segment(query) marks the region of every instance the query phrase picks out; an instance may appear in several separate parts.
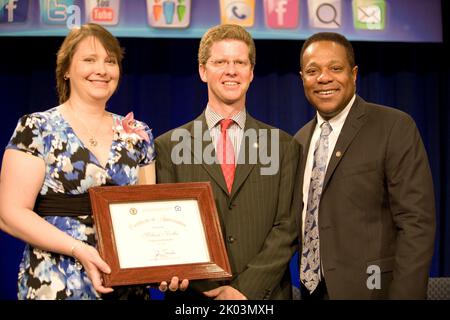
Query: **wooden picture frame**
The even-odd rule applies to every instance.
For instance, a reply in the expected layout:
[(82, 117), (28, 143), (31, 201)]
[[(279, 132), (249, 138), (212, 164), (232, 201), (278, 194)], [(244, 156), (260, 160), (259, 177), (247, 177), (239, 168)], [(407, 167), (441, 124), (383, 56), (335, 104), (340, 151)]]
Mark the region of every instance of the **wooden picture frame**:
[(231, 271), (219, 221), (211, 186), (209, 182), (121, 186), (112, 186), (94, 187), (89, 189), (95, 228), (97, 233), (98, 247), (101, 256), (111, 268), (111, 274), (103, 274), (103, 285), (110, 286), (158, 283), (162, 281), (169, 281), (174, 275), (182, 279), (227, 279), (231, 277)]

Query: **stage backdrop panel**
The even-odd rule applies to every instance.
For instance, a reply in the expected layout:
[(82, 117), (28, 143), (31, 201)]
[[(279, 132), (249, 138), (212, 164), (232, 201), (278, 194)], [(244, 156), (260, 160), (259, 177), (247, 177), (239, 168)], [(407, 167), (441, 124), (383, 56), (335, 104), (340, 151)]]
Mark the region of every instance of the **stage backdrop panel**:
[(245, 26), (256, 39), (304, 39), (313, 33), (326, 30), (342, 33), (352, 40), (419, 42), (442, 42), (441, 0), (256, 0), (135, 0), (131, 1), (109, 0), (0, 0), (0, 36), (35, 36), (66, 35), (69, 28), (89, 22), (93, 22), (105, 25), (114, 35), (124, 37), (191, 38), (198, 38), (211, 26), (222, 23), (233, 23)]

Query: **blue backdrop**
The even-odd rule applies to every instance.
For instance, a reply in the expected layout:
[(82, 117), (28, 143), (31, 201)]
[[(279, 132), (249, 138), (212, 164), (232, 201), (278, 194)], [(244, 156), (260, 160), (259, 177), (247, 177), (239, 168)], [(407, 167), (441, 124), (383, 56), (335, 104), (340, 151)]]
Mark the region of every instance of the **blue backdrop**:
[[(428, 152), (434, 180), (437, 214), (437, 236), (431, 276), (450, 276), (450, 197), (449, 193), (450, 165), (449, 153), (450, 147), (450, 66), (447, 62), (450, 55), (448, 27), (448, 17), (444, 17), (444, 43), (423, 44), (359, 42), (354, 43), (359, 71), (357, 87), (358, 93), (366, 100), (395, 107), (408, 112), (416, 121)], [(202, 112), (207, 100), (206, 86), (199, 79), (196, 60), (198, 39), (128, 39), (119, 39), (126, 50), (123, 76), (119, 91), (110, 101), (109, 108), (113, 112), (125, 114), (133, 109), (136, 118), (145, 121), (152, 127), (155, 136), (191, 120)], [(20, 116), (26, 113), (48, 109), (57, 104), (54, 75), (56, 52), (63, 38), (0, 38), (0, 104), (2, 112), (0, 131), (1, 156)], [(293, 134), (314, 115), (313, 109), (306, 101), (298, 74), (300, 41), (256, 40), (257, 60), (254, 80), (248, 93), (247, 108), (253, 116)], [(15, 299), (17, 271), (23, 246), (21, 242), (0, 231), (0, 299)]]

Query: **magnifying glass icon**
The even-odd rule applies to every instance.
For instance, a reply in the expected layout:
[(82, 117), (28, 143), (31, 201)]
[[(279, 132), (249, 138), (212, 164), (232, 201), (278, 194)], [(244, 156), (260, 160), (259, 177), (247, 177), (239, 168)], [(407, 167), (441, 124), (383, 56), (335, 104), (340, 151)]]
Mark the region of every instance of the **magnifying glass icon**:
[(338, 14), (336, 9), (332, 4), (328, 3), (322, 3), (317, 7), (316, 11), (316, 15), (319, 21), (325, 24), (335, 23), (340, 28), (340, 24), (336, 21), (337, 17)]

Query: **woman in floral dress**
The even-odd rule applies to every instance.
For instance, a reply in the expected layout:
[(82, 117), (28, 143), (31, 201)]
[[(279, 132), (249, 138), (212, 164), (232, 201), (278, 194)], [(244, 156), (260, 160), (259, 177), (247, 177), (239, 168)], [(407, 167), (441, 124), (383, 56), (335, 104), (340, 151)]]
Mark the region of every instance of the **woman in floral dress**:
[[(0, 182), (0, 228), (27, 243), (19, 269), (18, 299), (148, 299), (148, 290), (143, 286), (109, 288), (102, 286), (101, 273), (110, 273), (110, 267), (103, 261), (95, 247), (96, 242), (87, 190), (91, 187), (105, 185), (126, 185), (155, 183), (153, 135), (145, 123), (134, 120), (132, 112), (124, 117), (106, 111), (106, 103), (116, 89), (119, 81), (123, 54), (118, 41), (104, 28), (95, 24), (88, 24), (70, 32), (58, 52), (56, 74), (60, 105), (43, 112), (22, 116), (4, 153)], [(186, 289), (187, 279), (178, 284), (178, 277), (173, 277), (170, 285), (171, 289)], [(168, 283), (162, 282), (159, 289), (165, 290)]]

